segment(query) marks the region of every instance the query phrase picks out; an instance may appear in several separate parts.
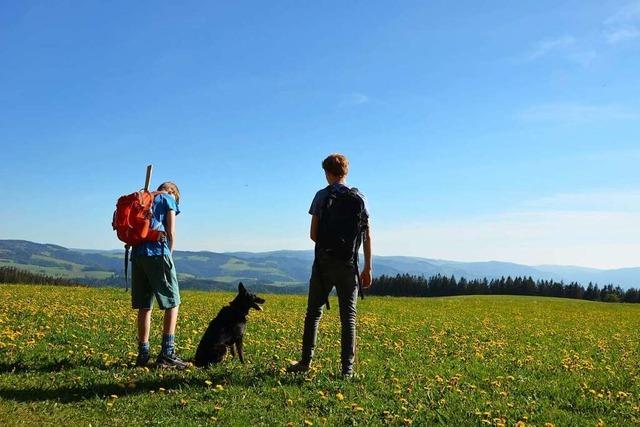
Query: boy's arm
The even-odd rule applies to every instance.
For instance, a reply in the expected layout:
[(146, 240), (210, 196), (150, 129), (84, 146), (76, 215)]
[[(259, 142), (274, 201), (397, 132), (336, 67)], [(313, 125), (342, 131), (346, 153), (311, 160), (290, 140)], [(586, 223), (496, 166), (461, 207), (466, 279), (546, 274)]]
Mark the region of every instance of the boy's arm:
[(175, 228), (176, 212), (173, 210), (168, 210), (166, 217), (166, 233), (168, 241), (170, 252), (173, 253), (174, 246), (175, 240)]
[(310, 230), (310, 237), (312, 241), (316, 242), (317, 240), (319, 217), (316, 215), (312, 215)]
[(372, 278), (372, 261), (371, 238), (371, 234), (370, 229), (368, 226), (365, 233), (365, 239), (363, 243), (364, 255), (364, 266), (360, 276), (361, 280), (362, 287), (366, 289), (371, 286)]

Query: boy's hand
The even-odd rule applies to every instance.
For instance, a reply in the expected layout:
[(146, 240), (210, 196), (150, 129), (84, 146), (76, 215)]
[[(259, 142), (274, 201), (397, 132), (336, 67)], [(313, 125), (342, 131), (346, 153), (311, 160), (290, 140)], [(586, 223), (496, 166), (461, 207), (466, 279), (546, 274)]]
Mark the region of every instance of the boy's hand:
[(361, 273), (360, 275), (361, 283), (363, 289), (367, 289), (371, 286), (372, 280), (371, 276), (372, 274), (372, 270), (371, 268), (367, 268), (365, 267)]

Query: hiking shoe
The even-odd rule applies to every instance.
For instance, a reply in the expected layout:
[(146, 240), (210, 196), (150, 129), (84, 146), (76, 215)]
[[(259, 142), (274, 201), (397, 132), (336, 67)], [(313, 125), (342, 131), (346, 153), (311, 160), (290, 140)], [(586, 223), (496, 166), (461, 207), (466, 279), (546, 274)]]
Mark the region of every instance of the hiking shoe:
[(169, 355), (164, 353), (160, 353), (156, 360), (157, 367), (166, 368), (172, 368), (176, 369), (181, 370), (185, 369), (191, 365), (187, 362), (185, 362), (178, 357), (175, 353)]
[(341, 375), (344, 380), (351, 380), (355, 378), (356, 376), (355, 372), (352, 370), (346, 370), (348, 371), (343, 371)]
[(138, 353), (135, 364), (136, 367), (142, 367), (147, 366), (148, 363), (150, 359), (150, 354), (147, 352), (141, 352), (143, 353)]
[(301, 361), (299, 361), (287, 367), (286, 371), (290, 373), (304, 373), (309, 371), (310, 367), (308, 363), (305, 363)]

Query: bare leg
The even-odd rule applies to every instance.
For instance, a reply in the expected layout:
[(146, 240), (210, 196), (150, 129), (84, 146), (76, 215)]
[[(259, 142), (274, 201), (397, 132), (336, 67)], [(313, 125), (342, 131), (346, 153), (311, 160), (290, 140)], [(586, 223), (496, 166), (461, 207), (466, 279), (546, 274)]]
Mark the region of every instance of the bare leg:
[(145, 343), (149, 341), (150, 328), (151, 318), (151, 309), (139, 309), (137, 318), (138, 334), (138, 341), (141, 343)]
[(166, 335), (174, 335), (178, 316), (178, 306), (170, 309), (165, 310), (164, 315), (164, 320), (163, 333)]

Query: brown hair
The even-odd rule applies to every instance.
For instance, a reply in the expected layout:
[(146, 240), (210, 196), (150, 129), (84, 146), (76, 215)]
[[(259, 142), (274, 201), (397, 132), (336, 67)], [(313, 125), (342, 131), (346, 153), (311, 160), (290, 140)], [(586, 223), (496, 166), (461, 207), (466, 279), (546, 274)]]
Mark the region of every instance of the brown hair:
[(348, 174), (349, 166), (349, 162), (346, 156), (338, 153), (334, 153), (325, 158), (322, 163), (322, 168), (327, 172), (340, 178), (344, 177)]
[(176, 184), (172, 182), (168, 181), (167, 182), (163, 182), (157, 189), (157, 191), (166, 191), (174, 196), (176, 203), (179, 203), (180, 197), (180, 192)]

